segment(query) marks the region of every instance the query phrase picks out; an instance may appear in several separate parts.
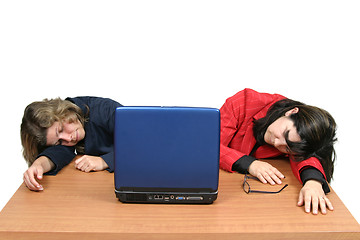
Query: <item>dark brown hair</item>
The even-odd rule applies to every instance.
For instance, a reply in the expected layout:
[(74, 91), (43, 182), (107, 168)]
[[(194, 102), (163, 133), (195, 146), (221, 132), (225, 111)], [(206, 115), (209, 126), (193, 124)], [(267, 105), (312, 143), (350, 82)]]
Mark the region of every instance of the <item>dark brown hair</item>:
[(291, 152), (292, 159), (296, 161), (301, 161), (315, 156), (321, 163), (324, 169), (328, 181), (330, 182), (333, 176), (334, 167), (334, 163), (336, 156), (334, 145), (336, 141), (336, 123), (332, 116), (326, 111), (320, 108), (304, 104), (300, 102), (289, 99), (284, 99), (275, 103), (268, 111), (265, 117), (254, 121), (253, 133), (256, 139), (260, 144), (265, 144), (264, 137), (266, 131), (270, 124), (279, 118), (285, 115), (286, 112), (296, 107), (300, 110), (288, 117), (293, 121), (301, 140), (300, 142), (291, 142), (286, 134), (286, 140)]

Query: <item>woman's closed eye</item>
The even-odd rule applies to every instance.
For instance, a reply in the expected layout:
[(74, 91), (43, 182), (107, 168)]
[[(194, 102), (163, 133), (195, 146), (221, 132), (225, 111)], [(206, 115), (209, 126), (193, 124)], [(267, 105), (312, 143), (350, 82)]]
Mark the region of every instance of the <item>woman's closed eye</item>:
[(62, 143), (62, 139), (60, 139), (60, 135), (63, 131), (63, 128), (60, 124), (60, 126), (56, 128), (56, 137), (59, 138), (58, 141), (53, 145), (61, 145)]

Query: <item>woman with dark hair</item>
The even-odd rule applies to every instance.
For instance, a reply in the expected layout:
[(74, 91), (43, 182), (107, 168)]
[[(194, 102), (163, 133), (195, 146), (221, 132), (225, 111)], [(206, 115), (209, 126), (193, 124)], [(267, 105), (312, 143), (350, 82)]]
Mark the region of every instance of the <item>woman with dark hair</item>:
[(281, 184), (284, 175), (270, 164), (257, 159), (273, 158), (284, 155), (289, 156), (291, 167), (295, 176), (304, 184), (299, 194), (298, 206), (305, 205), (305, 212), (310, 212), (312, 207), (313, 214), (317, 214), (319, 208), (324, 215), (327, 208), (333, 211), (333, 206), (325, 194), (330, 192), (328, 184), (331, 180), (333, 175), (335, 155), (334, 146), (336, 130), (336, 123), (329, 113), (317, 107), (306, 105), (300, 102), (291, 100), (277, 94), (260, 93), (250, 89), (244, 89), (228, 99), (220, 110), (221, 120), (220, 168), (231, 172), (250, 173), (264, 183), (275, 184)]
[(29, 166), (27, 170), (24, 174), (24, 182), (29, 189), (35, 191), (44, 190), (38, 181), (42, 179), (44, 173), (54, 175), (73, 160), (76, 154), (84, 155), (75, 161), (75, 167), (84, 172), (107, 170), (111, 173), (114, 169), (113, 152), (114, 112), (117, 107), (122, 105), (110, 99), (94, 97), (76, 97), (63, 100), (59, 98), (50, 100), (46, 99), (42, 101), (32, 103), (27, 106), (24, 112), (20, 131), (24, 157)]

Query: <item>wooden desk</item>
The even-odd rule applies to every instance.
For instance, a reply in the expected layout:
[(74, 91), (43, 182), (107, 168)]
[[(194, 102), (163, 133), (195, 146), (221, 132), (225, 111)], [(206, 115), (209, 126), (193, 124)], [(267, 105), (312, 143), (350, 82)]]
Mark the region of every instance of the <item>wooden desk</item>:
[[(306, 214), (303, 207), (296, 207), (298, 195), (301, 185), (294, 177), (286, 160), (272, 160), (271, 163), (283, 172), (286, 177), (284, 183), (290, 184), (281, 194), (246, 194), (242, 189), (243, 175), (220, 172), (219, 198), (211, 205), (124, 204), (117, 200), (114, 193), (113, 174), (106, 172), (83, 173), (75, 169), (73, 163), (66, 167), (56, 176), (46, 176), (42, 182), (45, 189), (43, 192), (30, 192), (23, 183), (0, 214), (0, 239), (124, 239), (248, 239), (360, 239), (360, 227), (333, 190), (328, 196), (336, 209), (326, 215), (318, 215)], [(279, 186), (273, 188), (269, 185), (265, 185), (252, 181), (251, 188), (256, 189), (278, 190)]]

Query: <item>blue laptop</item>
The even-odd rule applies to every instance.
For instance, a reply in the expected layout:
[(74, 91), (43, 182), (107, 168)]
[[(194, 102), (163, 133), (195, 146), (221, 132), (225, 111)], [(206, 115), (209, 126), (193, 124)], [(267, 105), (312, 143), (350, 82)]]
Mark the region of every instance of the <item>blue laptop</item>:
[(220, 120), (220, 113), (218, 109), (212, 108), (178, 107), (118, 107), (115, 113), (115, 133), (114, 137), (115, 159), (115, 166), (114, 175), (116, 196), (121, 202), (136, 203), (202, 203), (209, 204), (216, 200), (218, 192), (219, 164)]

